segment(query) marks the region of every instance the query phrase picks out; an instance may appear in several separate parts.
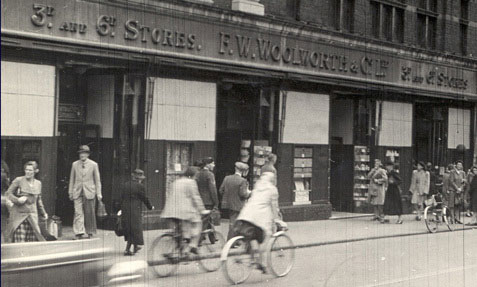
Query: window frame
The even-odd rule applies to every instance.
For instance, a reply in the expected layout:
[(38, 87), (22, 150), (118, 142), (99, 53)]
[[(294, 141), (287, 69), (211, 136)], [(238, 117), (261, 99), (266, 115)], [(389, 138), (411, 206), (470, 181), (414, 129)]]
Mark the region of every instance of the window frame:
[(334, 29), (345, 32), (350, 33), (354, 33), (355, 27), (355, 20), (356, 0), (336, 0), (331, 2), (331, 15), (333, 16), (330, 22)]
[[(373, 37), (377, 39), (389, 42), (400, 43), (404, 43), (404, 37), (405, 29), (404, 25), (405, 21), (405, 9), (406, 7), (405, 0), (397, 2), (398, 1), (371, 0), (370, 6), (372, 10), (372, 27), (373, 25), (372, 33)], [(390, 20), (386, 26), (386, 19), (390, 17), (386, 17), (385, 13), (386, 9), (391, 9), (391, 22)], [(398, 15), (400, 15), (402, 19), (398, 22)], [(399, 30), (398, 26), (399, 22), (401, 24), (401, 28)], [(389, 30), (386, 34), (386, 28), (388, 26)], [(374, 15), (376, 10), (378, 15)], [(401, 12), (396, 12), (399, 10)]]

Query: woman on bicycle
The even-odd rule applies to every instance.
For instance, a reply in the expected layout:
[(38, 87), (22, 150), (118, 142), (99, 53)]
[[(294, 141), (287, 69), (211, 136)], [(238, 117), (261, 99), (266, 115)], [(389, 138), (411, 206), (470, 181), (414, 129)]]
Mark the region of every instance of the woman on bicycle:
[[(247, 241), (251, 241), (255, 240), (260, 244), (264, 242), (265, 238), (272, 235), (275, 227), (275, 223), (279, 223), (282, 227), (287, 225), (280, 219), (279, 213), (278, 200), (279, 196), (278, 191), (274, 184), (275, 180), (275, 174), (272, 172), (264, 172), (255, 185), (250, 197), (240, 213), (234, 226), (236, 234), (244, 236)], [(266, 270), (261, 259), (261, 251), (257, 264), (257, 268), (265, 274)], [(256, 247), (251, 247), (255, 250), (259, 249)]]
[(202, 229), (202, 223), (201, 214), (207, 213), (199, 193), (196, 181), (193, 179), (195, 174), (194, 169), (188, 167), (178, 180), (176, 180), (166, 192), (166, 200), (164, 208), (161, 215), (162, 218), (167, 218), (174, 229), (180, 224), (184, 240), (184, 241), (188, 242), (189, 250), (184, 251), (198, 255), (198, 245)]

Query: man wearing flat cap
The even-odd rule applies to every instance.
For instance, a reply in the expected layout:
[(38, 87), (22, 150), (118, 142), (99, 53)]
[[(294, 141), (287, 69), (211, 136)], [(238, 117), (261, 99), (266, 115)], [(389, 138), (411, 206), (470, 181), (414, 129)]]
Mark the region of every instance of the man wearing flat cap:
[(248, 188), (248, 184), (247, 180), (243, 176), (248, 172), (249, 168), (247, 164), (240, 162), (235, 162), (235, 174), (231, 175), (225, 177), (219, 191), (222, 196), (222, 208), (229, 210), (229, 214), (230, 224), (227, 239), (228, 240), (234, 237), (233, 227), (238, 216), (246, 200), (250, 195), (251, 193)]
[(69, 185), (69, 199), (74, 202), (74, 214), (73, 229), (76, 239), (80, 239), (86, 234), (90, 239), (96, 232), (96, 226), (95, 207), (96, 199), (100, 200), (102, 199), (100, 175), (98, 165), (97, 163), (89, 159), (90, 149), (87, 145), (83, 145), (78, 149), (79, 159), (72, 164)]

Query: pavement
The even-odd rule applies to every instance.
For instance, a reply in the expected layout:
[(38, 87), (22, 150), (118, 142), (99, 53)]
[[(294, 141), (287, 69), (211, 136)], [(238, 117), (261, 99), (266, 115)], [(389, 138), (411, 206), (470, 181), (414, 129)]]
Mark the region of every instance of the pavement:
[[(333, 220), (304, 221), (300, 222), (288, 222), (289, 229), (288, 234), (291, 238), (296, 246), (304, 248), (308, 247), (374, 239), (398, 237), (417, 235), (429, 233), (423, 220), (419, 221), (415, 221), (415, 215), (403, 215), (404, 224), (395, 224), (397, 217), (389, 217), (391, 223), (383, 224), (371, 220), (372, 215), (357, 215), (354, 217), (346, 216), (341, 219)], [(105, 247), (113, 248), (115, 252), (122, 253), (125, 247), (125, 243), (123, 237), (117, 237), (113, 231), (103, 230), (99, 230), (95, 237), (100, 239), (98, 243)], [(148, 246), (151, 246), (153, 240), (161, 235), (166, 230), (149, 230), (144, 232), (145, 247), (142, 252), (146, 251)], [(63, 235), (59, 240), (72, 240), (74, 237), (71, 227), (63, 227)], [(221, 225), (215, 228), (219, 231), (226, 237), (228, 229), (228, 220), (222, 220)], [(455, 231), (469, 230), (473, 228), (465, 225), (454, 225)], [(438, 232), (448, 232), (447, 228), (443, 223), (439, 228)], [(465, 218), (464, 224), (469, 222), (471, 218)]]
[[(297, 247), (294, 268), (285, 278), (275, 278), (269, 274), (264, 275), (257, 271), (245, 282), (244, 286), (345, 286), (356, 287), (381, 286), (404, 287), (414, 286), (463, 287), (477, 287), (477, 228), (460, 225), (451, 233), (444, 224), (439, 227), (439, 231), (434, 234), (429, 233), (423, 221), (414, 221), (415, 215), (405, 215), (403, 225), (395, 224), (396, 218), (390, 217), (390, 223), (384, 224), (370, 220), (372, 216), (342, 216), (343, 219), (299, 222), (289, 222), (289, 235)], [(150, 266), (143, 274), (143, 278), (135, 286), (228, 286), (221, 270), (205, 274), (195, 261), (180, 264), (175, 274), (166, 278), (158, 278)], [(110, 260), (114, 263), (122, 263), (129, 262), (135, 264), (135, 260), (147, 260), (148, 248), (156, 238), (162, 234), (165, 230), (150, 230), (144, 232), (145, 247), (134, 256), (123, 256), (125, 242), (112, 231), (99, 230), (95, 240), (83, 240), (102, 247), (112, 248), (115, 254)], [(73, 239), (73, 234), (71, 228), (65, 227), (62, 240)], [(228, 224), (225, 219), (217, 229), (223, 234), (227, 233)], [(465, 217), (465, 224), (471, 219)]]

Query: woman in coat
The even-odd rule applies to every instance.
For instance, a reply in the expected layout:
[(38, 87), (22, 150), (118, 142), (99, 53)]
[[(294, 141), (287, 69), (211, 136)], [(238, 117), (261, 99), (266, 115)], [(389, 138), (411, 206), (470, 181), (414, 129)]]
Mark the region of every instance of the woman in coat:
[[(397, 215), (398, 217), (396, 224), (403, 224), (402, 215), (402, 203), (400, 185), (403, 182), (399, 174), (394, 168), (394, 162), (387, 162), (386, 166), (388, 181), (388, 186), (385, 197), (384, 210), (384, 215)], [(385, 219), (381, 222), (387, 222)]]
[(45, 240), (41, 233), (38, 221), (39, 221), (38, 216), (41, 216), (43, 220), (47, 220), (48, 216), (44, 208), (41, 196), (41, 181), (34, 179), (35, 170), (33, 164), (29, 163), (24, 165), (25, 176), (17, 177), (12, 183), (6, 193), (6, 197), (14, 204), (10, 209), (10, 215), (6, 235), (6, 242), (20, 242), (43, 241)]
[(471, 173), (474, 175), (471, 177), (471, 181), (467, 184), (469, 184), (468, 192), (470, 196), (470, 206), (473, 213), (472, 221), (468, 224), (471, 225), (477, 225), (477, 166), (473, 166), (471, 169)]
[[(149, 210), (154, 209), (145, 194), (145, 189), (142, 182), (145, 178), (143, 170), (137, 169), (132, 174), (132, 180), (126, 183), (121, 193), (121, 217), (123, 225), (125, 241), (127, 241), (126, 249), (124, 254), (127, 256), (131, 256), (139, 251), (144, 243), (142, 221), (142, 204), (145, 204)], [(134, 253), (129, 250), (133, 244), (134, 246)]]
[(374, 215), (373, 220), (377, 220), (382, 221), (383, 213), (383, 207), (385, 199), (385, 195), (387, 186), (387, 176), (386, 171), (382, 167), (382, 163), (380, 159), (376, 159), (374, 168), (368, 173), (368, 179), (370, 180), (368, 192), (368, 200), (374, 209)]
[[(234, 233), (245, 236), (247, 240), (257, 240), (258, 244), (264, 242), (265, 238), (271, 236), (274, 231), (275, 223), (280, 223), (281, 226), (286, 226), (280, 218), (278, 200), (279, 196), (278, 191), (275, 185), (275, 174), (272, 172), (263, 172), (255, 186), (251, 194), (251, 196), (245, 204), (240, 213), (234, 226)], [(265, 273), (265, 268), (262, 264), (261, 257), (260, 255), (257, 267)]]
[(424, 202), (429, 194), (430, 182), (430, 174), (425, 169), (426, 165), (422, 162), (417, 163), (417, 169), (413, 171), (411, 180), (410, 193), (412, 193), (412, 197), (411, 202), (413, 205), (417, 214), (416, 216), (416, 220), (419, 221), (422, 219), (422, 211)]
[(453, 216), (453, 221), (457, 223), (462, 224), (460, 216), (461, 211), (463, 203), (463, 196), (465, 188), (466, 180), (466, 176), (463, 170), (463, 164), (460, 160), (455, 163), (455, 169), (450, 173), (449, 182), (449, 198), (454, 201), (454, 212), (451, 213), (451, 216)]
[(198, 253), (198, 245), (202, 229), (202, 223), (201, 214), (207, 213), (199, 193), (197, 183), (194, 179), (195, 173), (194, 169), (188, 167), (178, 180), (176, 180), (166, 192), (166, 200), (164, 208), (162, 212), (161, 217), (169, 220), (171, 227), (175, 229), (179, 223), (180, 223), (184, 240), (189, 242), (189, 252), (196, 254)]

